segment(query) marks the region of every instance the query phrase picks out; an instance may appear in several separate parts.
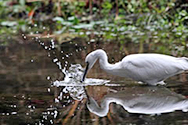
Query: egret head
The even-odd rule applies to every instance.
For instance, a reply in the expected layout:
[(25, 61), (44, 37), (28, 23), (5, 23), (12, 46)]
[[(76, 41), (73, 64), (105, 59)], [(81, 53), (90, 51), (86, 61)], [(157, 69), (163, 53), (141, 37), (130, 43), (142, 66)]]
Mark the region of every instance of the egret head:
[(99, 117), (103, 117), (107, 115), (109, 110), (109, 105), (106, 101), (106, 106), (102, 105), (104, 106), (100, 105), (99, 107), (98, 103), (93, 99), (95, 98), (90, 97), (89, 96), (88, 101), (86, 104), (89, 111), (99, 116)]
[(98, 57), (97, 54), (98, 56), (97, 51), (98, 50), (94, 51), (88, 54), (85, 59), (86, 64), (86, 68), (84, 72), (83, 78), (82, 79), (82, 83), (84, 81), (88, 71), (92, 68), (96, 61), (97, 61)]

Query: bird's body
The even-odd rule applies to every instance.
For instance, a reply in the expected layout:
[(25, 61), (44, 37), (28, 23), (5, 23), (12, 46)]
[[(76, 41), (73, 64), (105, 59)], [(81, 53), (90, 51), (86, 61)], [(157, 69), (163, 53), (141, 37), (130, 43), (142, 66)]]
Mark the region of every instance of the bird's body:
[(86, 60), (88, 64), (88, 69), (90, 69), (99, 58), (100, 67), (105, 71), (113, 75), (132, 78), (134, 80), (143, 82), (151, 85), (155, 85), (159, 83), (164, 83), (163, 81), (168, 78), (175, 75), (180, 73), (186, 70), (188, 70), (188, 58), (184, 57), (178, 58), (171, 56), (160, 54), (135, 54), (129, 55), (125, 57), (119, 62), (114, 64), (110, 64), (108, 63), (108, 59), (106, 54), (104, 50), (99, 49), (94, 51), (87, 55)]

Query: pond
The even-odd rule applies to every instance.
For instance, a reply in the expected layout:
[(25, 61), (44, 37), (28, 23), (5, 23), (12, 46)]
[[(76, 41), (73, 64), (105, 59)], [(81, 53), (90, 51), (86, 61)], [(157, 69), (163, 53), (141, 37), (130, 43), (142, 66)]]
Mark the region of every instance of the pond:
[[(97, 41), (91, 41), (81, 38), (76, 38), (70, 41), (65, 42), (58, 46), (55, 46), (57, 41), (49, 40), (43, 40), (39, 41), (31, 40), (20, 40), (21, 42), (14, 41), (11, 45), (0, 47), (0, 80), (1, 84), (0, 89), (0, 124), (33, 124), (38, 125), (45, 124), (125, 124), (129, 125), (136, 124), (178, 124), (176, 125), (188, 124), (188, 75), (186, 72), (172, 77), (166, 80), (167, 85), (161, 86), (152, 86), (142, 85), (137, 82), (127, 78), (122, 78), (110, 75), (101, 70), (97, 62), (88, 74), (85, 82), (81, 84), (80, 79), (86, 65), (84, 61), (86, 55), (93, 50), (100, 48), (105, 50), (109, 58), (109, 62), (113, 63), (117, 62), (127, 55), (132, 53), (145, 52), (155, 52), (155, 47), (151, 47), (150, 44), (136, 43), (127, 42), (121, 50), (122, 46), (119, 42), (111, 41), (107, 42)], [(85, 92), (86, 90), (91, 100), (88, 104)], [(184, 56), (188, 55), (186, 52)]]

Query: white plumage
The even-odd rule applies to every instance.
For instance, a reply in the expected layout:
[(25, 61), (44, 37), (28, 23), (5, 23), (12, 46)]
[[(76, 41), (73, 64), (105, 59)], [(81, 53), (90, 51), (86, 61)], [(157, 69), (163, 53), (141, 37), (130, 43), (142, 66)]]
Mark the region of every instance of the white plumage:
[[(153, 114), (151, 115), (158, 114), (172, 112), (176, 110), (181, 110), (187, 112), (188, 112), (188, 99), (184, 96), (176, 93), (166, 88), (160, 87), (140, 87), (136, 86), (138, 87), (124, 87), (124, 90), (121, 90), (114, 93), (111, 92), (104, 96), (102, 100), (100, 100), (100, 105), (91, 97), (88, 96), (87, 109), (88, 107), (89, 111), (101, 117), (102, 117), (106, 116), (109, 111), (109, 106), (111, 102), (121, 105), (126, 110), (130, 113), (149, 114)], [(115, 104), (113, 109), (117, 108)]]
[(106, 72), (117, 76), (133, 78), (131, 79), (152, 85), (160, 84), (164, 84), (164, 80), (170, 77), (183, 72), (183, 71), (188, 70), (188, 58), (184, 57), (178, 58), (171, 56), (160, 54), (135, 54), (129, 55), (123, 58), (120, 62), (113, 64), (109, 64), (108, 62), (108, 58), (105, 51), (101, 49), (98, 49), (88, 54), (85, 60), (87, 64), (87, 66), (82, 81), (84, 81), (86, 75), (88, 70), (92, 68), (95, 62), (99, 59), (100, 67)]

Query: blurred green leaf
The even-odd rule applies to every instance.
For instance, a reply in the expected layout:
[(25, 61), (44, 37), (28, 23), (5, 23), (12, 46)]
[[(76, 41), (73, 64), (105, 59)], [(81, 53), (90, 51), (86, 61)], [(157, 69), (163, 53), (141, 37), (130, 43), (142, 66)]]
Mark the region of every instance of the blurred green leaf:
[(25, 0), (19, 0), (19, 2), (21, 6), (25, 6)]

